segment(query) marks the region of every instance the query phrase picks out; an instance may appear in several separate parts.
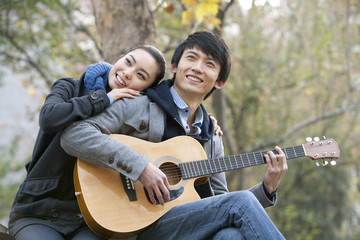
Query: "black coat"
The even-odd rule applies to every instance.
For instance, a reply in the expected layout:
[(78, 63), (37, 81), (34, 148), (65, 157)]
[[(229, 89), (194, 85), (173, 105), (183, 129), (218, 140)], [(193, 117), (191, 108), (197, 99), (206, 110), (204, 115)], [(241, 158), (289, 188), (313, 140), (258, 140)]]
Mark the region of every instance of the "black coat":
[(84, 73), (80, 80), (76, 80), (69, 78), (58, 79), (53, 85), (50, 93), (47, 97), (41, 110), (39, 120), (40, 128), (34, 148), (31, 162), (26, 165), (27, 175), (24, 181), (21, 185), (14, 201), (10, 214), (9, 227), (10, 233), (14, 235), (22, 228), (32, 223), (41, 223), (52, 227), (65, 234), (75, 231), (85, 225), (75, 195), (73, 179), (73, 170), (76, 158), (66, 154), (60, 145), (60, 137), (64, 128), (76, 121), (84, 119), (100, 113), (111, 104), (105, 92), (100, 90), (88, 94), (84, 82)]

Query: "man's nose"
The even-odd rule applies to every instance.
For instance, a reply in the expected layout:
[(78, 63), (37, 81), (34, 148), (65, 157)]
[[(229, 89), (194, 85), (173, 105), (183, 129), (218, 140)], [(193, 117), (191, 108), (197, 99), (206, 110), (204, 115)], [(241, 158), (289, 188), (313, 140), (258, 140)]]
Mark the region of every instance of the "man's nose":
[(203, 67), (202, 69), (203, 65), (203, 62), (199, 60), (194, 62), (193, 61), (192, 70), (199, 72), (202, 72), (203, 70), (202, 71)]

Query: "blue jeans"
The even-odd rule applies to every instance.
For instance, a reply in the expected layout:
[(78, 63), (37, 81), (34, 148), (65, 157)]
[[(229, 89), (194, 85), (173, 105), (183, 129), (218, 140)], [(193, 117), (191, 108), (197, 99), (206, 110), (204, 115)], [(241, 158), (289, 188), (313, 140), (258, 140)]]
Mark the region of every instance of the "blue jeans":
[(235, 239), (261, 239), (278, 240), (285, 239), (268, 216), (266, 212), (255, 196), (250, 191), (238, 191), (203, 199), (190, 203), (175, 207), (169, 211), (145, 231), (138, 236), (137, 240), (154, 239), (180, 239), (205, 240), (212, 239), (217, 240), (224, 239), (228, 240)]

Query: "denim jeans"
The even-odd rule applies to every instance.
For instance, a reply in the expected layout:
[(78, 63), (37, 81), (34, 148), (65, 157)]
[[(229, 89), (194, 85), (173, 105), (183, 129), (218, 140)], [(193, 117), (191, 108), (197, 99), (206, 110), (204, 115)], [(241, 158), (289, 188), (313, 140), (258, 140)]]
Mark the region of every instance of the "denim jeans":
[(278, 240), (285, 239), (268, 216), (266, 212), (255, 196), (250, 191), (238, 191), (203, 199), (175, 207), (169, 211), (145, 231), (138, 236), (137, 240), (154, 239), (164, 239), (168, 240), (173, 239), (181, 239), (204, 240), (212, 239), (217, 240), (224, 239), (228, 240), (235, 239), (261, 239)]

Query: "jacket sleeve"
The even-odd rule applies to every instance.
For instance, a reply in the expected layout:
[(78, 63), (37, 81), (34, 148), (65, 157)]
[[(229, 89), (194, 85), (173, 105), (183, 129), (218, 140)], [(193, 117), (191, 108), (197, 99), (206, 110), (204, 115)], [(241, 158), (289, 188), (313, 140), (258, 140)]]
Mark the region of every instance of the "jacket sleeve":
[[(275, 205), (276, 201), (277, 201), (277, 193), (271, 198), (273, 199), (269, 199), (266, 194), (262, 183), (260, 183), (248, 190), (250, 191), (255, 195), (264, 208)], [(225, 174), (226, 173), (217, 173), (219, 174), (215, 174), (209, 179), (210, 183), (215, 195), (221, 194), (229, 192), (226, 181)], [(214, 153), (215, 158), (222, 157), (224, 156), (224, 150), (222, 142), (221, 137), (214, 136), (215, 142), (214, 140), (214, 144), (215, 154)]]
[(53, 133), (63, 129), (75, 121), (87, 118), (101, 113), (104, 109), (110, 105), (110, 102), (105, 91), (100, 90), (92, 92), (88, 95), (80, 96), (79, 89), (80, 89), (78, 80), (63, 78), (56, 81), (53, 85), (51, 91), (47, 97), (43, 106), (40, 112), (39, 121), (40, 127), (44, 132)]
[[(134, 115), (139, 119), (138, 115), (146, 115), (149, 113), (140, 110), (141, 107), (133, 107), (129, 108), (125, 102), (129, 99), (121, 99), (116, 102), (106, 109), (103, 113), (85, 120), (76, 122), (71, 125), (64, 130), (61, 137), (61, 145), (65, 151), (70, 155), (75, 156), (90, 163), (101, 166), (111, 168), (136, 181), (139, 177), (150, 160), (145, 156), (128, 147), (124, 144), (110, 138), (108, 134), (130, 134), (129, 129), (134, 127), (125, 122), (128, 116)], [(131, 103), (135, 106), (136, 100)]]
[(271, 198), (273, 199), (269, 199), (266, 194), (262, 183), (260, 183), (249, 189), (249, 191), (250, 191), (255, 195), (261, 204), (264, 208), (275, 205), (277, 200), (277, 193)]
[[(223, 194), (229, 192), (227, 185), (226, 176), (224, 172), (221, 173), (213, 174), (209, 179), (211, 187), (215, 195)], [(224, 150), (222, 141), (221, 137), (217, 135), (213, 137), (213, 145), (209, 151), (213, 152), (210, 154), (215, 158), (224, 157)]]

